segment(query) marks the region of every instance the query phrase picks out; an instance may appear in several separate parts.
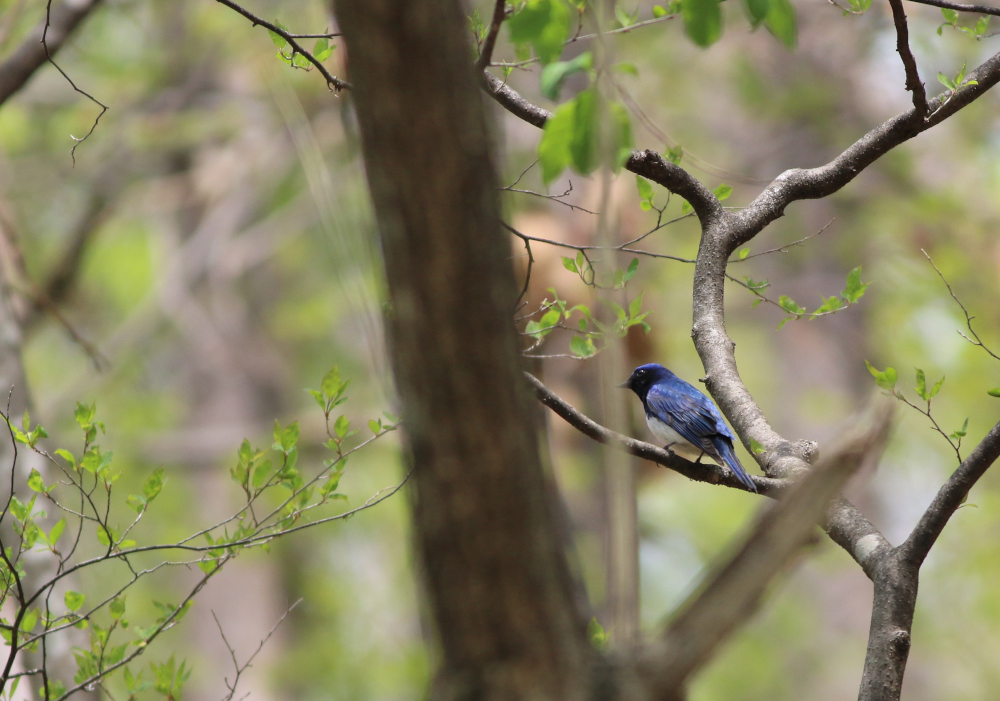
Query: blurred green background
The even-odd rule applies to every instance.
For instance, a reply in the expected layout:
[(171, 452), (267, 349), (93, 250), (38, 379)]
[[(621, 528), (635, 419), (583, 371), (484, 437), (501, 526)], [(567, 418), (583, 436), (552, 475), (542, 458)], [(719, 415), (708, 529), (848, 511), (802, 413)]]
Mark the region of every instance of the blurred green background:
[[(109, 4), (93, 14), (57, 59), (77, 83), (111, 108), (71, 161), (72, 136), (85, 134), (98, 111), (49, 66), (0, 110), (0, 219), (18, 243), (32, 281), (44, 285), (79, 242), (83, 257), (58, 306), (64, 318), (107, 360), (100, 371), (59, 320), (21, 300), (28, 386), (53, 448), (75, 442), (74, 401), (97, 402), (125, 489), (135, 490), (152, 468), (164, 464), (169, 480), (141, 534), (154, 541), (183, 536), (236, 506), (228, 471), (243, 437), (265, 446), (274, 420), (303, 422), (303, 463), (321, 461), (322, 416), (307, 393), (335, 363), (352, 381), (347, 412), (358, 427), (396, 406), (383, 348), (381, 269), (349, 96), (328, 92), (320, 75), (282, 65), (266, 32), (210, 0), (126, 1)], [(950, 432), (968, 420), (969, 449), (999, 419), (1000, 403), (985, 391), (1000, 384), (1000, 364), (958, 336), (965, 318), (920, 251), (925, 249), (953, 284), (987, 345), (1000, 350), (1000, 102), (993, 93), (886, 157), (832, 199), (797, 204), (748, 246), (753, 254), (826, 230), (802, 245), (732, 266), (734, 275), (770, 280), (769, 295), (786, 294), (809, 309), (842, 290), (846, 273), (861, 264), (868, 291), (858, 305), (829, 317), (777, 326), (783, 315), (734, 284), (727, 291), (727, 322), (744, 379), (780, 434), (823, 442), (876, 389), (863, 361), (895, 367), (913, 400), (914, 367), (946, 380), (934, 404), (935, 417)], [(677, 19), (610, 39), (616, 59), (636, 63), (638, 76), (621, 75), (640, 149), (683, 145), (685, 166), (712, 188), (723, 182), (736, 188), (727, 205), (743, 205), (783, 169), (823, 164), (872, 127), (909, 106), (888, 7), (877, 4), (864, 16), (845, 15), (831, 4), (798, 2), (799, 46), (790, 52), (764, 31), (751, 32), (739, 6), (724, 3), (725, 36), (707, 51), (691, 45)], [(233, 665), (210, 614), (215, 611), (241, 659), (249, 655), (291, 603), (303, 599), (269, 642), (240, 688), (262, 699), (419, 699), (435, 662), (409, 542), (406, 496), (401, 494), (351, 520), (314, 529), (240, 558), (210, 584), (185, 621), (148, 654), (154, 659), (186, 657), (195, 670), (185, 698), (218, 699)], [(841, 699), (857, 694), (866, 643), (872, 587), (853, 560), (824, 539), (775, 588), (762, 610), (693, 683), (692, 700)], [(1000, 673), (1000, 475), (984, 477), (949, 525), (924, 568), (903, 698), (940, 701), (993, 698)], [(642, 621), (653, 632), (761, 505), (753, 496), (703, 485), (645, 464), (639, 482)], [(856, 477), (848, 494), (895, 544), (903, 539), (957, 460), (924, 417), (901, 406), (892, 443), (877, 472)], [(631, 334), (624, 345), (630, 362), (660, 361), (693, 383), (703, 373), (689, 336), (692, 265), (644, 258), (628, 290), (642, 293), (652, 332)], [(599, 620), (605, 614), (603, 496), (598, 452), (587, 439), (550, 417), (551, 461), (573, 518), (577, 561)], [(911, 42), (932, 95), (938, 70), (949, 75), (988, 56), (997, 39), (975, 40), (948, 28), (938, 37), (939, 10), (912, 5)], [(593, 241), (597, 217), (530, 195), (504, 193), (508, 218), (525, 233), (581, 244)], [(404, 476), (396, 435), (352, 457), (341, 487), (354, 507)], [(554, 389), (586, 412), (598, 410), (595, 363), (556, 358), (536, 368)], [(540, 132), (492, 105), (505, 185), (532, 163)], [(554, 285), (565, 300), (593, 303), (593, 293), (562, 267), (561, 251), (538, 245), (529, 298), (537, 304)], [(656, 215), (641, 211), (633, 175), (620, 174), (610, 190), (614, 235), (624, 242), (651, 228)], [(321, 2), (256, 0), (249, 9), (304, 33), (335, 27)], [(41, 2), (1, 1), (6, 55), (45, 12)], [(643, 241), (651, 251), (693, 258), (699, 230), (689, 218)], [(173, 591), (195, 576), (181, 570), (135, 591), (134, 604)], [(597, 209), (600, 178), (572, 177), (570, 202)], [(539, 104), (537, 68), (512, 72), (509, 82)], [(518, 185), (544, 192), (536, 167)], [(653, 4), (619, 3), (646, 20)], [(339, 47), (328, 65), (342, 76), (345, 56)], [(512, 261), (523, 275), (523, 249), (512, 241)], [(495, 57), (514, 58), (504, 32)], [(635, 435), (648, 438), (636, 411)], [(566, 352), (555, 337), (545, 350)], [(677, 197), (666, 213), (680, 215)]]

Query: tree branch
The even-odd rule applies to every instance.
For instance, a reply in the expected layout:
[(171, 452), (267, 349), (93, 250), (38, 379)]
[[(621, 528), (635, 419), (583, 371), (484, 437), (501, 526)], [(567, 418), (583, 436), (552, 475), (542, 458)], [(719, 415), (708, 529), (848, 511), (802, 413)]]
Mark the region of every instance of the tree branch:
[(909, 46), (907, 21), (901, 0), (889, 0), (892, 12), (897, 38), (897, 49), (902, 61), (906, 76), (905, 89), (912, 92), (912, 99), (915, 112), (920, 115), (925, 116), (929, 113), (925, 89), (920, 79), (916, 61)]
[(661, 698), (683, 686), (693, 673), (711, 658), (719, 644), (753, 614), (772, 579), (787, 566), (798, 551), (811, 540), (816, 524), (831, 498), (863, 464), (876, 462), (888, 437), (893, 405), (886, 400), (879, 400), (855, 420), (830, 451), (803, 479), (792, 486), (776, 505), (763, 511), (743, 538), (734, 555), (716, 567), (699, 588), (679, 609), (666, 629), (653, 661), (647, 666), (653, 690), (650, 698)]
[(919, 564), (923, 561), (950, 518), (964, 501), (970, 490), (991, 465), (1000, 457), (1000, 423), (998, 423), (961, 464), (942, 487), (907, 539), (900, 548), (905, 557)]
[(484, 71), (491, 61), (497, 38), (501, 28), (502, 23), (506, 15), (506, 0), (496, 0), (491, 24), (487, 35), (482, 46), (480, 55), (476, 62), (475, 67), (477, 73)]
[(1000, 8), (980, 5), (971, 5), (953, 2), (949, 0), (908, 0), (912, 2), (942, 8), (956, 10), (954, 11), (1000, 16)]
[(867, 133), (828, 164), (810, 169), (792, 169), (783, 173), (743, 210), (733, 215), (739, 224), (733, 227), (729, 240), (730, 252), (751, 239), (768, 224), (781, 216), (788, 205), (798, 200), (823, 198), (832, 194), (851, 182), (857, 175), (882, 156), (901, 144), (940, 123), (983, 95), (1000, 80), (1000, 52), (987, 60), (967, 76), (968, 81), (976, 81), (976, 84), (964, 84), (956, 91), (946, 91), (929, 102), (927, 118), (913, 109), (895, 116)]
[(64, 2), (51, 10), (47, 34), (44, 20), (37, 25), (17, 48), (0, 65), (0, 105), (21, 89), (35, 72), (39, 68), (47, 61), (46, 49), (41, 42), (42, 37), (45, 32), (49, 54), (54, 54), (59, 50), (75, 29), (100, 4), (102, 0), (83, 0), (76, 2)]
[(262, 26), (285, 39), (292, 49), (292, 57), (297, 53), (305, 57), (324, 77), (328, 86), (335, 90), (350, 89), (351, 84), (332, 75), (312, 53), (306, 50), (297, 42), (296, 37), (305, 36), (290, 33), (274, 24), (257, 16), (231, 0), (216, 0), (251, 21), (253, 26)]
[[(623, 166), (629, 171), (658, 183), (688, 201), (702, 221), (713, 221), (723, 216), (725, 211), (713, 193), (699, 181), (682, 168), (667, 161), (653, 150), (634, 151)], [(539, 128), (543, 128), (552, 113), (531, 103), (510, 87), (488, 72), (483, 71), (486, 92), (512, 114)]]
[[(695, 481), (749, 491), (728, 469), (706, 462), (694, 463), (660, 447), (624, 435), (602, 426), (574, 408), (553, 392), (534, 376), (525, 372), (526, 377), (538, 400), (582, 433), (600, 443), (611, 445), (632, 455), (651, 461), (675, 471)], [(775, 497), (781, 494), (789, 486), (786, 481), (751, 475), (759, 494)]]

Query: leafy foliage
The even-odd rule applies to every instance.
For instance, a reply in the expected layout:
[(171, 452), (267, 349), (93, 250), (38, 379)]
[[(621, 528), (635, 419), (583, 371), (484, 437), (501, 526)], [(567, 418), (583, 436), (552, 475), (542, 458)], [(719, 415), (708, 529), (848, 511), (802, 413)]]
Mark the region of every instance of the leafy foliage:
[[(12, 439), (29, 447), (63, 476), (61, 480), (49, 485), (43, 472), (33, 468), (24, 483), (31, 497), (11, 494), (0, 520), (10, 517), (19, 543), (0, 552), (0, 606), (14, 614), (12, 619), (0, 618), (0, 631), (15, 656), (37, 650), (40, 643), (73, 628), (89, 630), (89, 648), (73, 648), (77, 669), (70, 686), (48, 675), (49, 699), (63, 699), (120, 673), (130, 698), (149, 688), (169, 700), (180, 701), (192, 668), (184, 661), (150, 662), (153, 681), (145, 682), (127, 667), (162, 633), (180, 622), (203, 586), (230, 560), (248, 547), (266, 548), (273, 539), (300, 528), (343, 518), (331, 514), (303, 523), (310, 511), (347, 496), (335, 491), (351, 454), (395, 429), (399, 421), (390, 415), (368, 422), (374, 436), (350, 448), (347, 441), (356, 434), (345, 414), (330, 422), (333, 410), (346, 402), (348, 383), (335, 367), (324, 376), (319, 390), (310, 390), (327, 420), (327, 448), (335, 454), (320, 469), (304, 472), (298, 465), (300, 430), (297, 420), (285, 425), (275, 422), (271, 447), (261, 451), (244, 439), (229, 475), (243, 493), (244, 503), (233, 516), (176, 542), (141, 544), (129, 536), (167, 484), (164, 467), (157, 467), (144, 481), (140, 494), (128, 494), (123, 500), (135, 515), (124, 527), (113, 520), (112, 506), (119, 498), (114, 486), (122, 474), (115, 469), (114, 456), (95, 442), (106, 426), (96, 419), (97, 405), (78, 403), (74, 416), (84, 438), (79, 454), (60, 447), (50, 455), (38, 443), (49, 435), (40, 425), (32, 428), (26, 411), (20, 429), (6, 420)], [(63, 593), (61, 610), (51, 604), (51, 591), (61, 580), (59, 574), (29, 591), (23, 563), (25, 555), (44, 551), (57, 561), (59, 573), (69, 568), (81, 570), (121, 561), (128, 563), (133, 576), (114, 583), (111, 597), (68, 589)], [(160, 615), (144, 626), (127, 616), (126, 592), (139, 579), (165, 567), (196, 563), (203, 575), (179, 603), (151, 602)], [(140, 553), (173, 550), (195, 554), (194, 561), (167, 561), (142, 570), (130, 561)], [(65, 516), (48, 527), (48, 514), (36, 506), (40, 496), (74, 521), (72, 544), (60, 546), (67, 524)], [(0, 680), (0, 691), (18, 681), (4, 675)], [(97, 545), (99, 555), (83, 557), (83, 549)], [(193, 545), (194, 538), (203, 538), (208, 545)]]

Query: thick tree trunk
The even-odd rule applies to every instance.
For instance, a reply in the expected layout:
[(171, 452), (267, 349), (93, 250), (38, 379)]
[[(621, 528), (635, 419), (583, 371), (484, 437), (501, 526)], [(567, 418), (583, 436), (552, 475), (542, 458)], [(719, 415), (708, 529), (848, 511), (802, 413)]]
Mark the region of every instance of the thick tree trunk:
[(558, 540), (539, 457), (530, 398), (520, 373), (516, 338), (510, 316), (516, 294), (508, 242), (502, 232), (487, 116), (476, 80), (464, 16), (459, 0), (334, 0), (335, 10), (348, 47), (351, 78), (371, 193), (379, 225), (391, 302), (388, 324), (391, 352), (413, 475), (415, 536), (442, 651), (441, 667), (432, 694), (437, 699), (582, 699), (593, 652), (586, 640), (584, 619), (574, 607), (568, 570)]

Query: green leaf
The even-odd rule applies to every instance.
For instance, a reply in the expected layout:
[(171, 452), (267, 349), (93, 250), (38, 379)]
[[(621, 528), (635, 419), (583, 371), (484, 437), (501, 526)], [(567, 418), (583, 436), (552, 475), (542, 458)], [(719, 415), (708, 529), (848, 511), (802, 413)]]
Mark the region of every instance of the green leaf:
[[(268, 31), (273, 43), (277, 46), (279, 50), (284, 48), (287, 44), (286, 39), (279, 34), (269, 29)], [(287, 32), (287, 28), (277, 20), (272, 23), (277, 27)]]
[(764, 22), (767, 29), (789, 49), (794, 48), (797, 38), (797, 24), (795, 11), (790, 0), (770, 0), (770, 6)]
[(677, 145), (676, 147), (668, 148), (665, 154), (668, 160), (675, 165), (679, 164), (683, 157), (683, 146)]
[(778, 301), (780, 306), (786, 311), (794, 315), (800, 315), (808, 311), (803, 307), (802, 307), (789, 297), (786, 295), (781, 295)]
[(929, 393), (929, 398), (933, 398), (939, 391), (945, 380), (945, 377), (942, 377), (932, 388)]
[(54, 455), (61, 457), (75, 469), (76, 465), (75, 458), (72, 453), (64, 449), (58, 449), (54, 451)]
[(143, 489), (143, 493), (147, 501), (150, 502), (160, 493), (164, 482), (163, 475), (165, 469), (161, 466), (154, 470), (144, 484)]
[(341, 415), (336, 420), (334, 424), (334, 431), (339, 438), (344, 438), (348, 432), (350, 421), (345, 415)]
[(286, 453), (292, 450), (296, 445), (299, 439), (300, 431), (298, 421), (294, 421), (284, 429), (279, 440), (282, 450)]
[(321, 389), (323, 394), (328, 398), (332, 398), (339, 394), (343, 386), (338, 366), (334, 366), (324, 377), (321, 383)]
[(857, 302), (864, 294), (867, 288), (870, 283), (861, 283), (860, 277), (862, 266), (858, 266), (850, 271), (847, 276), (843, 296), (848, 302), (853, 303)]
[(549, 99), (554, 100), (558, 99), (558, 95), (566, 79), (573, 74), (589, 71), (593, 65), (593, 55), (589, 52), (585, 52), (570, 61), (558, 61), (547, 65), (543, 68), (540, 79), (540, 92)]
[(569, 271), (575, 273), (579, 273), (575, 262), (572, 258), (566, 257), (562, 257), (561, 259), (564, 267)]
[(635, 23), (638, 13), (638, 7), (634, 15), (630, 15), (619, 6), (616, 4), (614, 9), (616, 18), (621, 26), (623, 28), (628, 27)]
[(642, 306), (642, 293), (641, 293), (629, 303), (628, 312), (629, 317), (633, 318), (638, 316), (641, 312)]
[(381, 421), (373, 419), (368, 422), (369, 429), (374, 433), (372, 434), (378, 435), (381, 431)]
[(624, 274), (624, 282), (628, 283), (636, 273), (638, 268), (639, 262), (638, 258), (634, 257), (627, 267)]
[(131, 494), (127, 497), (126, 502), (136, 513), (140, 513), (147, 507), (147, 501), (145, 497), (140, 495)]
[(957, 430), (951, 434), (951, 438), (962, 438), (967, 435), (967, 431), (969, 420), (969, 418), (966, 418), (963, 424), (962, 428)]
[(59, 520), (56, 524), (54, 524), (47, 537), (48, 542), (51, 547), (54, 547), (57, 543), (65, 529), (66, 523), (65, 518)]
[(19, 628), (23, 633), (30, 633), (34, 628), (38, 619), (38, 613), (37, 609), (31, 609), (22, 617)]
[(667, 15), (668, 14), (667, 10), (663, 7), (659, 5), (655, 5), (652, 9), (652, 13), (654, 18), (659, 18)]
[(79, 426), (85, 430), (90, 428), (93, 422), (94, 417), (96, 413), (96, 402), (90, 405), (89, 407), (77, 402), (77, 404), (74, 416)]
[(881, 388), (893, 393), (897, 378), (897, 371), (893, 368), (887, 367), (885, 371), (880, 371), (872, 365), (866, 360), (865, 363), (869, 371), (876, 380), (877, 385)]
[(125, 597), (115, 597), (111, 602), (109, 606), (109, 611), (111, 618), (118, 621), (125, 612), (126, 606)]
[(558, 58), (569, 35), (571, 18), (569, 7), (561, 0), (528, 0), (524, 7), (512, 15), (507, 23), (512, 44), (530, 44), (543, 65), (550, 63)]
[(34, 491), (39, 492), (48, 492), (39, 472), (35, 469), (32, 469), (27, 482), (28, 487)]
[(713, 192), (719, 201), (723, 201), (727, 199), (732, 195), (733, 189), (731, 186), (725, 184), (721, 184), (715, 188)]
[(988, 28), (990, 17), (988, 16), (982, 16), (977, 22), (975, 26), (975, 31), (977, 36), (981, 36), (985, 34)]
[(85, 598), (84, 594), (69, 590), (64, 594), (64, 601), (68, 610), (74, 612), (80, 609), (84, 602)]
[(613, 128), (612, 133), (615, 162), (611, 165), (615, 171), (623, 166), (630, 156), (634, 143), (630, 116), (624, 106), (617, 102), (611, 102), (608, 106), (609, 117)]
[(547, 184), (557, 179), (570, 163), (570, 142), (572, 141), (575, 127), (577, 103), (575, 99), (562, 104), (545, 123), (543, 134), (538, 146), (538, 157), (541, 164), (543, 181)]
[(588, 625), (587, 630), (588, 637), (592, 646), (596, 649), (601, 650), (606, 646), (609, 637), (604, 628), (598, 622), (596, 618), (592, 618)]
[(994, 397), (1000, 397), (1000, 387), (996, 388), (994, 388), (987, 391), (987, 395)]
[(333, 51), (336, 47), (336, 45), (331, 46), (326, 38), (321, 38), (316, 41), (313, 50), (313, 55), (318, 61), (323, 62), (332, 55)]
[(682, 204), (681, 210), (682, 216), (693, 212), (693, 207), (689, 202), (685, 200)]
[(765, 446), (754, 439), (752, 437), (750, 440), (750, 449), (753, 454), (759, 455), (767, 451), (766, 450)]
[(745, 0), (745, 4), (750, 18), (751, 24), (755, 27), (767, 17), (770, 8), (770, 4), (769, 0)]
[(561, 319), (562, 315), (560, 309), (554, 308), (549, 310), (540, 318), (539, 323), (540, 327), (543, 331), (543, 335), (551, 331), (553, 327), (557, 325)]
[(570, 349), (573, 354), (579, 357), (591, 357), (595, 352), (593, 342), (589, 337), (575, 336), (570, 340)]
[(597, 124), (597, 109), (598, 97), (595, 89), (591, 88), (580, 92), (575, 98), (576, 106), (573, 130), (569, 144), (572, 165), (577, 172), (586, 176), (597, 167), (597, 150), (596, 146)]
[(939, 72), (937, 77), (939, 81), (946, 87), (953, 91), (957, 90), (957, 87), (950, 77), (948, 77), (941, 72)]
[(738, 256), (739, 260), (745, 260), (749, 254), (751, 249), (747, 248), (742, 248), (739, 252)]
[(814, 316), (812, 318), (816, 315), (837, 311), (843, 307), (842, 301), (837, 296), (832, 296), (824, 300), (823, 304), (813, 312)]
[(915, 389), (918, 395), (927, 402), (930, 398), (926, 388), (926, 380), (924, 371), (918, 368), (916, 371), (916, 381), (917, 383)]
[(636, 174), (636, 180), (637, 188), (640, 198), (647, 201), (653, 199), (654, 193), (651, 183), (647, 180)]
[(719, 39), (721, 32), (721, 13), (718, 0), (682, 0), (681, 6), (682, 14), (687, 34), (696, 45), (706, 48)]
[(942, 8), (941, 12), (946, 22), (951, 25), (955, 25), (959, 19), (959, 14), (957, 11), (945, 8)]
[(272, 461), (268, 459), (262, 461), (254, 469), (251, 479), (251, 483), (254, 489), (260, 489), (266, 482), (272, 468)]

